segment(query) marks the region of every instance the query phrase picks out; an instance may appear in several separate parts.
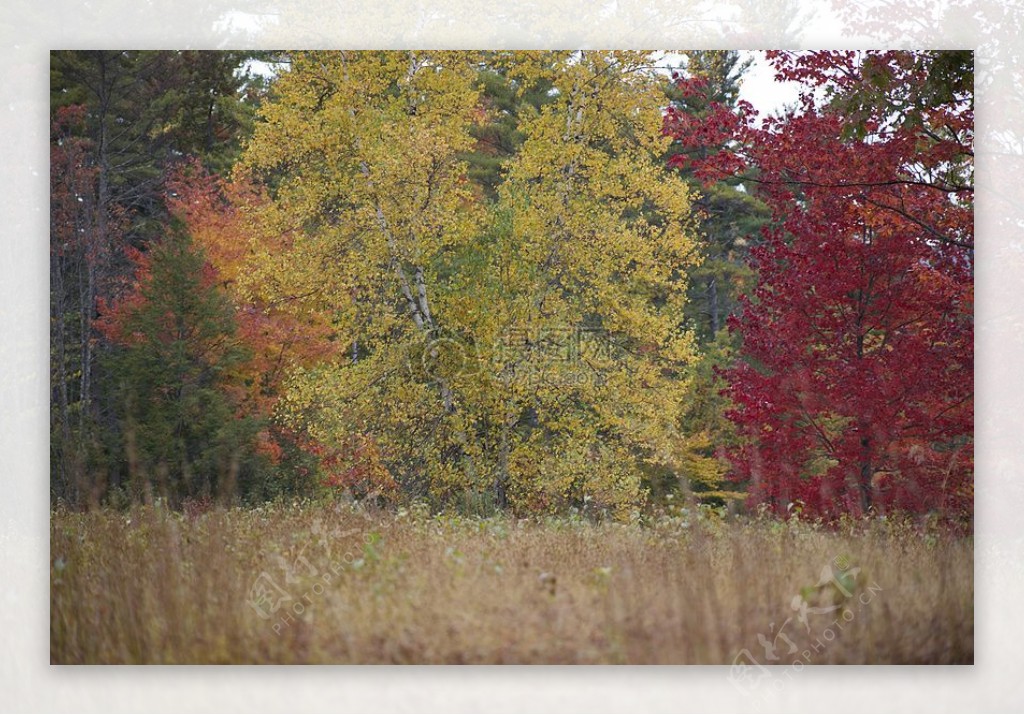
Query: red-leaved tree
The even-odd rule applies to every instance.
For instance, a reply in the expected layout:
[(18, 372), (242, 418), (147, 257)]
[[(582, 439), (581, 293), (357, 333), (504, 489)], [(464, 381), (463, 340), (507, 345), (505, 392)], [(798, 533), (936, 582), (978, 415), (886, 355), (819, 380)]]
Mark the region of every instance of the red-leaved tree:
[(721, 106), (701, 119), (669, 112), (665, 128), (684, 148), (719, 147), (709, 154), (685, 151), (673, 157), (709, 180), (740, 173), (772, 208), (773, 218), (752, 258), (759, 277), (755, 292), (743, 299), (743, 312), (730, 324), (743, 338), (743, 360), (724, 371), (735, 407), (730, 416), (744, 436), (743, 445), (731, 455), (735, 478), (748, 482), (751, 499), (783, 513), (796, 509), (826, 518), (896, 509), (919, 513), (933, 512), (960, 522), (970, 519), (973, 503), (973, 125), (972, 66), (969, 53), (911, 52), (768, 53), (781, 79), (804, 83), (800, 105), (779, 117), (758, 121), (747, 104), (732, 112)]

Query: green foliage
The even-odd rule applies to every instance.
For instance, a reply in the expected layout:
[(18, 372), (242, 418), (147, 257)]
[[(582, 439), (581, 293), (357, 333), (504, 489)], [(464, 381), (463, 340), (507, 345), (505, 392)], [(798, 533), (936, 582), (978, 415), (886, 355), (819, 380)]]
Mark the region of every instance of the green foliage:
[(973, 111), (974, 69), (974, 53), (970, 50), (935, 50), (903, 53), (864, 54), (859, 70), (863, 80), (856, 83), (847, 82), (841, 87), (829, 87), (826, 91), (832, 107), (848, 117), (843, 137), (861, 140), (871, 132), (870, 123), (880, 118), (896, 127), (922, 130), (930, 138), (949, 132), (949, 126), (929, 126), (936, 119), (935, 108), (959, 103)]
[(719, 331), (725, 328), (728, 317), (736, 313), (740, 308), (739, 297), (753, 288), (756, 277), (748, 262), (749, 250), (760, 241), (760, 230), (768, 218), (769, 213), (764, 203), (725, 181), (702, 187), (695, 204), (701, 223), (703, 262), (692, 271), (686, 315), (704, 346), (715, 340)]
[(247, 60), (257, 53), (238, 51), (182, 51), (172, 55), (172, 64), (168, 70), (174, 78), (173, 84), (161, 93), (149, 109), (162, 119), (155, 130), (174, 144), (175, 151), (200, 158), (205, 166), (213, 172), (227, 173), (240, 155), (242, 143), (251, 133), (260, 80), (243, 69)]
[(93, 142), (94, 154), (90, 163), (100, 171), (99, 200), (102, 206), (115, 203), (131, 217), (130, 235), (136, 240), (159, 237), (166, 214), (161, 200), (162, 180), (169, 165), (188, 155), (200, 156), (212, 168), (227, 169), (235, 160), (252, 121), (253, 101), (244, 99), (243, 86), (252, 80), (239, 71), (252, 53), (234, 51), (212, 52), (182, 51), (54, 51), (51, 55), (51, 111), (70, 105), (82, 105), (88, 110), (82, 133)]
[(554, 101), (551, 80), (546, 77), (536, 77), (528, 87), (521, 86), (520, 82), (509, 77), (508, 64), (502, 53), (486, 53), (477, 77), (481, 96), (480, 108), (484, 115), (482, 123), (470, 127), (470, 134), (477, 140), (474, 149), (463, 156), (468, 166), (467, 176), (482, 187), (485, 196), (492, 200), (497, 199), (497, 189), (502, 180), (502, 169), (519, 150), (526, 138), (521, 128), (522, 121), (540, 112), (541, 107)]
[(135, 498), (142, 498), (150, 488), (176, 502), (188, 496), (232, 497), (261, 466), (251, 447), (257, 426), (253, 418), (237, 414), (232, 393), (236, 378), (234, 371), (247, 359), (247, 352), (236, 338), (232, 306), (216, 286), (210, 283), (203, 256), (180, 228), (174, 228), (143, 260), (137, 291), (118, 304), (107, 318), (110, 333), (121, 343), (110, 353), (106, 364), (112, 399), (117, 408), (127, 465), (129, 488)]
[[(689, 170), (681, 170), (680, 174), (696, 189), (694, 208), (700, 222), (700, 249), (704, 260), (690, 271), (689, 299), (685, 312), (687, 323), (693, 327), (702, 346), (712, 343), (730, 315), (735, 314), (739, 307), (738, 297), (752, 286), (754, 277), (748, 263), (749, 250), (760, 241), (760, 229), (768, 220), (769, 212), (764, 203), (750, 194), (740, 181), (731, 177), (709, 184), (700, 183)], [(751, 60), (741, 61), (738, 51), (685, 51), (686, 65), (678, 71), (697, 80), (696, 89), (684, 92), (674, 84), (667, 85), (666, 92), (671, 104), (688, 116), (703, 120), (718, 104), (735, 111), (743, 75), (750, 66)], [(702, 146), (690, 150), (698, 160), (706, 157), (721, 147)], [(668, 158), (680, 153), (681, 148), (675, 145), (667, 153)]]
[(733, 406), (731, 401), (723, 392), (728, 383), (718, 372), (734, 360), (737, 352), (737, 337), (722, 329), (689, 367), (687, 373), (691, 381), (689, 397), (681, 408), (679, 438), (684, 447), (681, 460), (676, 469), (648, 469), (646, 482), (653, 500), (660, 505), (686, 503), (696, 500), (704, 505), (717, 505), (734, 504), (747, 495), (722, 488), (730, 467), (724, 452), (736, 445), (739, 439), (735, 426), (725, 415)]

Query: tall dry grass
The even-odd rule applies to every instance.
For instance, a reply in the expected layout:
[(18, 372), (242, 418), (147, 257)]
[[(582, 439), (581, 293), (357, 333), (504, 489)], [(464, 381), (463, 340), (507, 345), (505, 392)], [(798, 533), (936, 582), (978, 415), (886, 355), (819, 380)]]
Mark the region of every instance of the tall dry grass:
[[(299, 505), (180, 514), (155, 507), (85, 513), (53, 512), (51, 527), (51, 659), (53, 663), (727, 663), (755, 660), (761, 663), (973, 663), (973, 540), (919, 532), (905, 524), (850, 524), (836, 532), (812, 524), (722, 519), (679, 512), (642, 526), (563, 520), (466, 519), (407, 512), (376, 514), (346, 505)], [(840, 580), (818, 585), (826, 568)]]

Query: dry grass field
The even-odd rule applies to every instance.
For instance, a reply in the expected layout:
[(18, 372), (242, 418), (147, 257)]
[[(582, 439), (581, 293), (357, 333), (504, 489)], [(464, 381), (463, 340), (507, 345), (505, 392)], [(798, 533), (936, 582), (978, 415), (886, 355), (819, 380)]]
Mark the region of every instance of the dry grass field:
[(881, 521), (829, 529), (807, 523), (718, 517), (714, 512), (675, 511), (641, 525), (560, 520), (430, 516), (417, 510), (375, 514), (352, 505), (301, 505), (178, 513), (155, 507), (76, 513), (54, 510), (51, 521), (51, 662), (56, 663), (606, 663), (781, 664), (795, 668), (810, 664), (973, 663), (973, 540)]

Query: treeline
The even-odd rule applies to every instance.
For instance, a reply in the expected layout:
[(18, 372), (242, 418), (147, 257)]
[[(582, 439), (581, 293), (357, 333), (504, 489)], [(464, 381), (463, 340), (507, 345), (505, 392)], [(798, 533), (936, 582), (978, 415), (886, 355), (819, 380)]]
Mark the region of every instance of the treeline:
[(246, 62), (262, 55), (236, 52), (58, 51), (51, 53), (51, 207), (50, 211), (51, 497), (73, 504), (97, 503), (123, 484), (129, 456), (126, 450), (124, 405), (116, 402), (115, 389), (124, 379), (116, 374), (112, 361), (117, 347), (99, 330), (100, 307), (120, 297), (136, 279), (133, 258), (149, 250), (165, 236), (170, 217), (166, 203), (166, 180), (185, 157), (196, 156), (213, 170), (227, 171), (237, 159), (266, 86), (259, 77), (241, 71)]
[[(897, 509), (967, 518), (971, 508), (972, 69), (970, 53), (817, 53), (774, 56), (778, 71), (808, 87), (802, 105), (763, 126), (737, 97), (745, 66), (734, 51), (687, 52), (672, 76), (651, 52), (54, 52), (52, 61), (51, 341), (51, 492), (72, 506), (164, 498), (254, 501), (333, 490), (379, 501), (417, 500), (474, 511), (556, 512), (574, 509), (629, 518), (647, 505), (692, 498), (718, 503), (748, 496), (779, 511), (832, 515)], [(277, 63), (272, 82), (245, 70), (255, 60)]]

